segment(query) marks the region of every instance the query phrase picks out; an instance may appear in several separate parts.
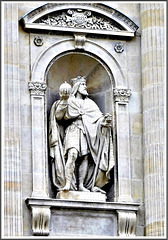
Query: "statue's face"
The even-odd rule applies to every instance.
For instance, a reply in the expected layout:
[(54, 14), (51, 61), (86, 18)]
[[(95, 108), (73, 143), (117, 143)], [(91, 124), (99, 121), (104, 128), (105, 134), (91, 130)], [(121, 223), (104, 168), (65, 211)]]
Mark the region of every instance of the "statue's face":
[(83, 83), (80, 83), (78, 90), (78, 92), (82, 94), (83, 95), (87, 96), (88, 95), (86, 83), (82, 82)]

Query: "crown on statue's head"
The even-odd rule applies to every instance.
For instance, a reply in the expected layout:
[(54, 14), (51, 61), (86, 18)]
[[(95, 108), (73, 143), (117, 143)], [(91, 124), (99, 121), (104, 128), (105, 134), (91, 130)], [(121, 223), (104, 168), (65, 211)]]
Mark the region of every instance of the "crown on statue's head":
[(74, 87), (75, 83), (80, 82), (80, 83), (84, 82), (86, 85), (86, 78), (87, 80), (86, 76), (78, 76), (75, 78), (71, 79), (72, 84)]

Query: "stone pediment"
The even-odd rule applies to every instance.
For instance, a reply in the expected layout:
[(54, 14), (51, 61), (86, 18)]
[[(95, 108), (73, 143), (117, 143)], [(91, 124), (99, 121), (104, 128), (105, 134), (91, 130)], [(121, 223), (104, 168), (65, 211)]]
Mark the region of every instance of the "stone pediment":
[(117, 10), (102, 4), (88, 3), (64, 3), (60, 4), (54, 3), (50, 3), (42, 6), (32, 11), (24, 16), (21, 20), (23, 24), (25, 29), (37, 29), (53, 31), (64, 31), (76, 33), (88, 33), (108, 35), (126, 36), (133, 37), (138, 28), (136, 24), (126, 16)]

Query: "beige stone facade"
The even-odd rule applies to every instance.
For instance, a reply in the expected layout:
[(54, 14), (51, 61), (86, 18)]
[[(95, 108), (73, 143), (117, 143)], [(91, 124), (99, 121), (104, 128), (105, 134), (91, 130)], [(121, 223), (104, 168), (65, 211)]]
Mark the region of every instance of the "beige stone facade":
[[(4, 182), (3, 193), (4, 198), (3, 233), (5, 237), (11, 237), (39, 235), (58, 237), (62, 234), (68, 236), (100, 236), (152, 236), (156, 237), (165, 236), (165, 171), (166, 167), (165, 150), (165, 90), (166, 86), (165, 65), (165, 34), (166, 4), (157, 2), (150, 3), (140, 2), (108, 2), (103, 3), (79, 5), (76, 1), (72, 7), (67, 3), (63, 4), (40, 2), (7, 2), (2, 4), (3, 32), (4, 75), (2, 80), (4, 92), (3, 107), (3, 143), (3, 178)], [(115, 159), (116, 163), (113, 174), (113, 182), (107, 188), (107, 203), (104, 203), (104, 212), (101, 206), (96, 203), (72, 203), (61, 203), (61, 200), (55, 202), (55, 194), (51, 180), (50, 160), (48, 154), (48, 118), (52, 103), (58, 99), (58, 91), (60, 84), (78, 75), (88, 75), (88, 91), (103, 113), (110, 111), (113, 115), (113, 134)], [(42, 17), (55, 11), (59, 13), (71, 7), (75, 9), (81, 8), (105, 17), (115, 22), (117, 27), (121, 26), (121, 30), (114, 34), (113, 31), (104, 32), (99, 29), (92, 33), (78, 32), (71, 30), (58, 29), (52, 30), (50, 25), (46, 30), (42, 24), (32, 28), (33, 19)], [(83, 217), (90, 226), (90, 219), (94, 218), (93, 225), (96, 230), (89, 228), (86, 232), (76, 228), (76, 233), (67, 223), (73, 216), (76, 221), (80, 221), (79, 209), (84, 213)], [(101, 215), (102, 230), (98, 229), (96, 219)], [(63, 229), (58, 216), (65, 222), (65, 229)], [(39, 218), (43, 222), (44, 226), (39, 224)], [(88, 209), (90, 218), (85, 216)], [(70, 207), (72, 216), (68, 217)], [(58, 211), (61, 207), (65, 212)]]

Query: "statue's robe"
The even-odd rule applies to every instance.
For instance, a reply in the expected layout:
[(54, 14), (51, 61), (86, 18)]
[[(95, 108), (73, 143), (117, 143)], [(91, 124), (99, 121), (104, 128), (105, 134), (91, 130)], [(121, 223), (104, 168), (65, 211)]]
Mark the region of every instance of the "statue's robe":
[[(76, 119), (81, 119), (82, 121), (84, 132), (87, 142), (91, 158), (90, 164), (88, 168), (88, 173), (84, 183), (85, 187), (91, 189), (92, 185), (102, 188), (109, 180), (110, 178), (110, 170), (113, 168), (114, 164), (113, 145), (112, 141), (111, 128), (106, 128), (101, 125), (104, 118), (102, 113), (98, 107), (95, 102), (87, 97), (84, 99), (78, 99), (71, 95), (68, 100), (64, 117), (67, 121), (74, 119), (76, 122)], [(55, 185), (59, 188), (65, 185), (65, 159), (66, 151), (64, 151), (65, 147), (67, 150), (66, 140), (63, 148), (63, 131), (58, 123), (56, 114), (59, 101), (53, 104), (50, 115), (50, 128), (49, 133), (50, 151), (50, 155), (53, 159), (53, 170)], [(76, 189), (75, 184), (75, 180), (73, 180), (72, 189)], [(62, 107), (65, 109), (65, 106)]]

